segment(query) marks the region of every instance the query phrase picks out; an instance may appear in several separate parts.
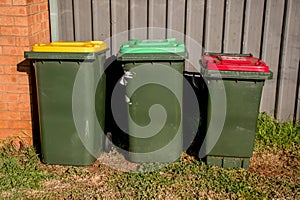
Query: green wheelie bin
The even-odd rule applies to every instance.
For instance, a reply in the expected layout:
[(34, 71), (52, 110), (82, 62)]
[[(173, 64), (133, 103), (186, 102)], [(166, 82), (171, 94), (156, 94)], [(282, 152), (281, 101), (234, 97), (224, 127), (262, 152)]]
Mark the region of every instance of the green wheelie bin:
[(105, 84), (104, 65), (106, 57), (105, 53), (107, 49), (107, 45), (101, 41), (92, 41), (88, 42), (53, 42), (49, 44), (36, 44), (31, 52), (25, 52), (24, 57), (33, 60), (36, 75), (40, 132), (42, 161), (48, 164), (71, 165), (85, 166), (92, 164), (103, 150), (104, 136), (103, 132), (105, 120), (105, 93), (106, 89)]
[(128, 146), (129, 150), (128, 157), (130, 161), (141, 163), (154, 163), (152, 162), (166, 163), (174, 161), (179, 159), (182, 153), (182, 105), (183, 75), (184, 63), (187, 53), (184, 44), (172, 38), (164, 40), (131, 40), (121, 45), (117, 58), (123, 67), (124, 71), (123, 84), (126, 85), (126, 94), (125, 99), (127, 103), (128, 113)]
[(249, 161), (253, 153), (253, 149), (262, 91), (265, 80), (272, 78), (272, 73), (267, 65), (261, 60), (252, 56), (251, 54), (229, 54), (205, 53), (202, 58), (201, 63), (201, 73), (206, 85), (207, 95), (206, 105), (207, 107), (206, 115), (207, 119), (206, 126), (206, 133), (204, 141), (199, 152), (200, 157), (206, 156), (205, 159), (208, 165), (212, 165), (227, 168), (243, 168), (247, 169), (249, 166)]

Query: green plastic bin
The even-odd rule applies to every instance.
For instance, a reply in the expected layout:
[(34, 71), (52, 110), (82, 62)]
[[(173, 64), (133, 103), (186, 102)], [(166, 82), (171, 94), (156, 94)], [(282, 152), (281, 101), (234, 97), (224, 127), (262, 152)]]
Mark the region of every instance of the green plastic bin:
[[(263, 61), (254, 57), (250, 54), (227, 54), (205, 53), (201, 62), (201, 73), (205, 81), (208, 90), (206, 103), (207, 107), (206, 139), (202, 147), (201, 155), (207, 155), (205, 159), (208, 165), (213, 165), (228, 168), (243, 168), (247, 169), (249, 166), (249, 161), (253, 153), (253, 149), (262, 91), (265, 80), (272, 78), (272, 73)], [(225, 117), (224, 123), (220, 135), (217, 134), (216, 127), (221, 124), (223, 117)]]
[(36, 44), (31, 52), (25, 52), (25, 58), (33, 60), (35, 69), (37, 85), (41, 146), (41, 153), (43, 162), (48, 164), (71, 165), (76, 165), (83, 166), (92, 164), (103, 150), (104, 135), (103, 133), (105, 118), (105, 93), (106, 89), (105, 84), (104, 68), (103, 66), (106, 58), (105, 53), (107, 49), (107, 45), (101, 41), (92, 41), (88, 42), (53, 42), (49, 44)]
[[(174, 39), (167, 39), (165, 40), (131, 40), (121, 45), (117, 59), (122, 65), (125, 73), (126, 99), (129, 113), (128, 132), (129, 137), (128, 141), (129, 151), (128, 157), (130, 161), (141, 163), (149, 163), (153, 162), (168, 163), (179, 159), (182, 153), (182, 98), (184, 61), (187, 56), (184, 44)], [(165, 115), (164, 120), (162, 115)]]

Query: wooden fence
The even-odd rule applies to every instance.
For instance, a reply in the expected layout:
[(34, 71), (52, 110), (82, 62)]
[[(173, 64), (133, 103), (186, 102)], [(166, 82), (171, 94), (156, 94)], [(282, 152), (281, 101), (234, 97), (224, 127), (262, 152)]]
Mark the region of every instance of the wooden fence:
[[(299, 94), (300, 72), (299, 68), (300, 62), (300, 0), (294, 0), (59, 0), (57, 4), (58, 8), (58, 39), (63, 40), (79, 41), (92, 40), (105, 40), (110, 46), (109, 55), (114, 54), (118, 51), (120, 43), (132, 38), (143, 39), (163, 38), (172, 37), (185, 41), (192, 57), (200, 58), (203, 51), (201, 47), (206, 51), (215, 52), (222, 52), (251, 53), (267, 62), (274, 74), (272, 80), (266, 82), (263, 93), (260, 111), (268, 113), (283, 121), (300, 119), (300, 98)], [(193, 70), (199, 66), (187, 64), (187, 70)], [(159, 27), (160, 29), (151, 27)]]

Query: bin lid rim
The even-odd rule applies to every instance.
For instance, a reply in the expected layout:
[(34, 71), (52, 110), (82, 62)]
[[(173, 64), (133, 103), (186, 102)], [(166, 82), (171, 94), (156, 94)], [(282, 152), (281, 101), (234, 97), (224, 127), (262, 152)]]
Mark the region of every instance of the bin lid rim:
[(168, 53), (183, 53), (186, 51), (185, 46), (183, 42), (179, 42), (176, 38), (167, 38), (169, 39), (159, 40), (141, 40), (133, 39), (121, 44), (120, 49), (120, 53), (123, 54), (147, 54)]
[(230, 71), (249, 72), (269, 72), (269, 66), (267, 66), (265, 62), (255, 57), (251, 54), (220, 54), (216, 53), (208, 54), (210, 53), (205, 53), (202, 58), (202, 65), (208, 70)]
[(105, 42), (101, 41), (95, 41), (77, 42), (63, 41), (59, 41), (57, 42), (51, 42), (50, 44), (46, 44), (40, 43), (36, 44), (32, 47), (32, 51), (35, 52), (53, 52), (60, 53), (58, 52), (65, 53), (89, 53), (103, 51), (107, 49), (108, 49), (108, 45)]

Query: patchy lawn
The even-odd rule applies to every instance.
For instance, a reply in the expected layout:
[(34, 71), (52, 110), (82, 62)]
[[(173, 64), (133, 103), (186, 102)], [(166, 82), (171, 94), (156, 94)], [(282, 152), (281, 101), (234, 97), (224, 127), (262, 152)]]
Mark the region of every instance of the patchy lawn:
[[(254, 154), (252, 158), (249, 170), (235, 169), (224, 169), (216, 167), (208, 167), (204, 164), (185, 154), (180, 161), (168, 165), (158, 170), (146, 172), (141, 170), (151, 165), (139, 165), (126, 161), (122, 155), (115, 151), (102, 155), (94, 165), (89, 167), (79, 167), (47, 165), (41, 163), (32, 147), (16, 146), (8, 141), (0, 144), (0, 198), (9, 199), (19, 198), (28, 199), (132, 199), (192, 199), (196, 198), (207, 199), (300, 199), (300, 123), (294, 125), (290, 123), (280, 123), (263, 113), (258, 120), (258, 130)], [(126, 168), (123, 170), (141, 169), (139, 173), (120, 172), (103, 164), (103, 160)]]

